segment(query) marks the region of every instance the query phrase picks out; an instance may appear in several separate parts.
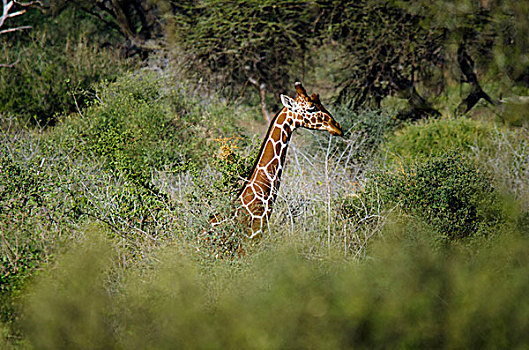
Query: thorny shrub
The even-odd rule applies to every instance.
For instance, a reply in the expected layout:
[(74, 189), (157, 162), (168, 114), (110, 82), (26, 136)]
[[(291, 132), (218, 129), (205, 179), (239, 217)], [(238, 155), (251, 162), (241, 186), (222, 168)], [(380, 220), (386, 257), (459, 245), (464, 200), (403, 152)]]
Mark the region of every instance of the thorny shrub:
[(397, 203), (407, 213), (418, 216), (433, 226), (442, 238), (456, 239), (479, 235), (485, 235), (490, 234), (492, 229), (503, 221), (503, 216), (500, 199), (492, 184), (492, 178), (471, 162), (454, 153), (407, 165), (403, 164), (401, 169), (380, 173), (377, 179), (383, 198), (390, 202)]

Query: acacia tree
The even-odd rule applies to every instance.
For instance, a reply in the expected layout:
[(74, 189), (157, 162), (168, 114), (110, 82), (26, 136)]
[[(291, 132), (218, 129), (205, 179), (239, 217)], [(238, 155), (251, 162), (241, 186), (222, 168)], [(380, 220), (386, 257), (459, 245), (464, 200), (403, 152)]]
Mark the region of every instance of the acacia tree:
[[(90, 91), (97, 82), (104, 79), (112, 80), (124, 69), (129, 66), (131, 60), (122, 60), (122, 51), (118, 49), (122, 39), (114, 32), (107, 31), (100, 23), (71, 5), (55, 16), (50, 16), (56, 1), (30, 2), (14, 1), (10, 13), (28, 10), (22, 15), (9, 18), (3, 22), (7, 28), (32, 27), (31, 31), (25, 30), (12, 31), (0, 36), (0, 44), (3, 67), (0, 72), (0, 113), (10, 113), (21, 121), (44, 126), (53, 126), (60, 113), (76, 111), (92, 98)], [(40, 7), (42, 11), (30, 10), (29, 5)]]
[(313, 35), (314, 21), (317, 14), (312, 3), (307, 1), (287, 0), (282, 1), (270, 0), (243, 0), (239, 1), (217, 0), (197, 0), (188, 2), (173, 1), (173, 19), (169, 27), (170, 39), (174, 47), (184, 51), (187, 59), (187, 66), (208, 83), (230, 87), (236, 90), (242, 90), (248, 85), (254, 86), (260, 95), (263, 114), (265, 118), (270, 119), (266, 104), (266, 96), (271, 93), (283, 92), (289, 88), (294, 79), (299, 79), (303, 72), (306, 50)]
[(248, 85), (253, 85), (260, 94), (263, 113), (267, 117), (266, 94), (283, 92), (293, 80), (302, 76), (312, 54), (321, 44), (343, 54), (336, 60), (341, 62), (338, 74), (330, 74), (340, 88), (338, 102), (347, 104), (355, 109), (364, 106), (378, 107), (386, 96), (395, 95), (409, 100), (409, 107), (398, 115), (405, 120), (439, 115), (430, 100), (455, 84), (468, 85), (468, 95), (463, 97), (455, 110), (456, 115), (467, 113), (482, 99), (493, 104), (497, 103), (479, 84), (483, 72), (500, 75), (505, 73), (516, 82), (529, 81), (529, 31), (526, 19), (529, 14), (529, 5), (524, 2), (510, 2), (502, 0), (412, 0), (367, 0), (352, 2), (348, 0), (276, 1), (241, 0), (237, 2), (224, 0), (166, 0), (171, 18), (167, 36), (174, 53), (196, 77), (200, 81), (233, 90), (243, 90)]
[(336, 83), (342, 87), (337, 100), (356, 109), (363, 106), (379, 107), (383, 98), (389, 95), (398, 94), (409, 100), (415, 117), (440, 114), (418, 92), (415, 85), (417, 80), (424, 79), (437, 67), (443, 64), (442, 44), (445, 33), (442, 28), (421, 26), (421, 16), (406, 11), (393, 1), (362, 1), (353, 3), (343, 0), (319, 1), (320, 8), (327, 13), (323, 17), (327, 30), (322, 32), (322, 40), (330, 41), (342, 51), (342, 79)]
[(430, 19), (425, 25), (442, 25), (450, 35), (447, 38), (446, 42), (457, 48), (454, 63), (457, 67), (458, 77), (461, 84), (468, 84), (470, 90), (456, 109), (456, 114), (463, 114), (469, 111), (482, 99), (492, 105), (496, 105), (500, 102), (484, 91), (479, 82), (480, 73), (487, 72), (494, 75), (495, 81), (507, 81), (508, 86), (519, 85), (529, 86), (529, 23), (527, 19), (529, 15), (529, 3), (524, 1), (484, 0), (476, 1), (462, 0), (437, 0), (426, 4), (421, 0), (410, 10), (421, 12)]
[(417, 118), (439, 114), (428, 100), (419, 94), (417, 86), (433, 95), (441, 93), (448, 84), (468, 84), (470, 90), (454, 111), (459, 115), (468, 112), (482, 99), (494, 105), (496, 101), (485, 92), (479, 83), (480, 72), (486, 71), (509, 75), (514, 81), (523, 82), (529, 74), (529, 47), (527, 18), (529, 11), (528, 2), (513, 2), (498, 0), (471, 1), (467, 0), (418, 0), (410, 1), (388, 0), (367, 0), (354, 3), (344, 0), (322, 0), (317, 3), (327, 14), (322, 18), (326, 21), (322, 39), (335, 44), (343, 51), (342, 80), (337, 82), (342, 88), (337, 100), (348, 103), (354, 108), (367, 105), (378, 107), (382, 99), (390, 95), (397, 95), (409, 101), (410, 109), (399, 115), (403, 118)]

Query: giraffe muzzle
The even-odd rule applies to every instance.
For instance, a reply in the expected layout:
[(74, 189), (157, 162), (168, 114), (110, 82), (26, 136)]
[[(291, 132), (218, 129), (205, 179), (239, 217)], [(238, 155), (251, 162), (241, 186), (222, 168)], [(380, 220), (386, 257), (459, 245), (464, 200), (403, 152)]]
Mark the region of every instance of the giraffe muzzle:
[(329, 132), (334, 136), (343, 136), (343, 132), (341, 127), (339, 123), (335, 122), (331, 122), (329, 126)]

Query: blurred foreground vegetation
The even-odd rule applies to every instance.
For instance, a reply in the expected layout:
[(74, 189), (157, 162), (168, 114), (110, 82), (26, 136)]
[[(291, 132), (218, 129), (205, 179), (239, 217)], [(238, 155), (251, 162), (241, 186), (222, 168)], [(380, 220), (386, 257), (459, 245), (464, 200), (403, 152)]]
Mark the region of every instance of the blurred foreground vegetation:
[[(75, 0), (13, 5), (26, 13), (7, 19), (0, 28), (32, 27), (0, 34), (2, 45), (0, 71), (0, 345), (9, 348), (349, 348), (398, 347), (431, 348), (524, 348), (529, 346), (528, 267), (529, 245), (529, 140), (527, 129), (529, 84), (528, 5), (524, 2), (480, 1), (272, 1), (174, 0), (94, 1)], [(230, 203), (250, 169), (267, 125), (265, 118), (280, 108), (278, 93), (292, 94), (295, 80), (302, 80), (310, 92), (320, 92), (322, 101), (344, 128), (345, 138), (334, 138), (321, 132), (297, 131), (291, 143), (281, 188), (268, 229), (260, 241), (248, 242), (236, 222), (228, 222), (214, 233), (205, 231), (212, 213), (230, 214)], [(229, 245), (218, 244), (217, 236), (229, 237)], [(244, 246), (244, 257), (229, 249)]]
[(91, 227), (87, 233), (88, 239), (57, 260), (56, 267), (43, 275), (28, 291), (27, 317), (23, 323), (30, 343), (38, 348), (216, 348), (235, 347), (257, 349), (282, 348), (341, 348), (382, 346), (424, 348), (463, 348), (524, 347), (528, 341), (529, 303), (525, 295), (528, 287), (529, 245), (527, 238), (507, 233), (490, 241), (475, 242), (475, 246), (454, 246), (441, 250), (433, 249), (425, 235), (428, 231), (408, 224), (388, 225), (384, 240), (373, 242), (370, 249), (370, 260), (361, 262), (317, 261), (300, 257), (292, 242), (248, 258), (244, 265), (236, 268), (225, 262), (205, 269), (186, 252), (174, 247), (158, 251), (156, 263), (127, 271), (121, 283), (115, 281), (113, 271), (117, 258), (115, 249), (98, 236), (105, 233)]

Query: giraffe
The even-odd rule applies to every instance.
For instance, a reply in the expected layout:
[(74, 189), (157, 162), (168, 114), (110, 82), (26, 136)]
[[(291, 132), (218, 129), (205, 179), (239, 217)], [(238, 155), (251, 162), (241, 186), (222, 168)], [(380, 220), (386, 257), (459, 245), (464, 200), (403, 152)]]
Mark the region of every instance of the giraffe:
[[(341, 127), (321, 103), (318, 94), (309, 96), (300, 82), (296, 82), (295, 87), (297, 94), (295, 99), (285, 95), (281, 95), (281, 100), (284, 107), (278, 112), (272, 120), (255, 162), (250, 176), (245, 182), (238, 194), (234, 216), (248, 227), (248, 238), (252, 239), (260, 235), (271, 214), (273, 205), (279, 189), (281, 176), (284, 166), (289, 142), (295, 129), (302, 127), (317, 130), (326, 130), (333, 135), (342, 136), (343, 134)], [(223, 222), (215, 215), (209, 223), (214, 227)]]

